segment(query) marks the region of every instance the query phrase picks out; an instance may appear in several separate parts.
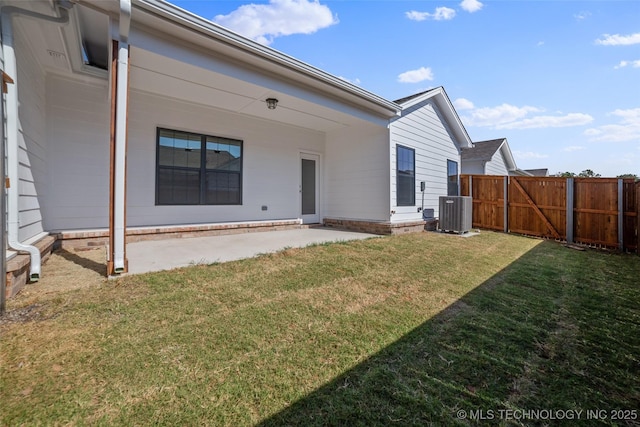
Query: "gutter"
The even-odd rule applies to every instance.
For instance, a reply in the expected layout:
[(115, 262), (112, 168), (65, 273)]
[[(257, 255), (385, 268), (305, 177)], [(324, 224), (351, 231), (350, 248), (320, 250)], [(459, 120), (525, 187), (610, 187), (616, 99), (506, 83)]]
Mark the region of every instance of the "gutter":
[(31, 282), (39, 281), (41, 270), (41, 260), (40, 251), (34, 246), (24, 244), (19, 241), (19, 156), (18, 125), (19, 119), (17, 83), (17, 65), (14, 47), (13, 26), (12, 20), (14, 16), (21, 16), (49, 22), (63, 26), (69, 22), (69, 15), (68, 10), (74, 5), (67, 0), (58, 0), (56, 4), (57, 16), (45, 15), (14, 6), (4, 6), (0, 9), (2, 32), (2, 45), (4, 64), (4, 72), (14, 80), (15, 84), (7, 86), (7, 90), (5, 98), (6, 104), (6, 129), (7, 193), (7, 243), (9, 247), (17, 251), (28, 252), (31, 257), (29, 278)]

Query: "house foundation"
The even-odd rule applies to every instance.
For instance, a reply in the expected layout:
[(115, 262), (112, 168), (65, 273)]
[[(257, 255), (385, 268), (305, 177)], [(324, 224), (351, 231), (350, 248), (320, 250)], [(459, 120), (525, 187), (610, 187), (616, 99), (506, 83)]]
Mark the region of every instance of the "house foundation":
[(325, 218), (323, 222), (325, 226), (329, 227), (346, 229), (347, 230), (383, 235), (392, 235), (424, 231), (426, 222), (421, 220), (397, 223), (387, 222), (379, 222), (341, 219)]

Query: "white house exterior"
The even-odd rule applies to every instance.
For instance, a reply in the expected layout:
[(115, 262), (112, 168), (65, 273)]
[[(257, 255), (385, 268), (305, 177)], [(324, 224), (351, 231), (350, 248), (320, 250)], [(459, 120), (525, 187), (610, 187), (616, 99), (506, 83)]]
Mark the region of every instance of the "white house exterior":
[[(459, 195), (459, 179), (462, 148), (471, 147), (471, 141), (444, 89), (439, 87), (395, 101), (402, 106), (401, 115), (392, 119), (390, 125), (390, 169), (392, 221), (420, 220), (422, 216), (421, 209), (434, 209), (435, 218), (439, 216), (439, 196)], [(414, 150), (415, 156), (415, 183), (413, 197), (406, 197), (403, 204), (398, 192), (398, 157), (399, 148), (409, 148), (409, 156)], [(421, 182), (425, 183), (424, 195), (421, 189)]]
[[(2, 0), (3, 70), (9, 80), (5, 113), (7, 124), (6, 157), (11, 185), (7, 190), (10, 254), (30, 252), (32, 279), (36, 279), (33, 244), (51, 234), (64, 241), (109, 242), (109, 274), (127, 272), (126, 241), (164, 233), (212, 232), (234, 228), (284, 227), (304, 223), (322, 223), (386, 233), (422, 222), (420, 181), (426, 181), (425, 207), (437, 207), (437, 196), (447, 194), (447, 160), (460, 162), (460, 148), (471, 143), (442, 87), (399, 102), (389, 101), (293, 58), (249, 40), (161, 0), (79, 0), (72, 3)], [(397, 203), (396, 155), (398, 144), (415, 151), (414, 204)], [(268, 100), (276, 100), (275, 109), (268, 108)]]

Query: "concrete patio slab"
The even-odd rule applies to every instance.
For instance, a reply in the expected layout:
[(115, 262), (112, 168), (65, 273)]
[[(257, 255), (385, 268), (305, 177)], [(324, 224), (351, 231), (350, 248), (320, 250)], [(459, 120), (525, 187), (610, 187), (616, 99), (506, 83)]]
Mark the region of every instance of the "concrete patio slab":
[(345, 231), (328, 228), (318, 227), (301, 229), (236, 234), (220, 236), (202, 237), (133, 242), (127, 244), (127, 254), (129, 265), (129, 274), (135, 274), (172, 269), (197, 264), (209, 264), (217, 262), (223, 262), (253, 257), (259, 254), (276, 252), (291, 247), (304, 247), (309, 245), (330, 242), (365, 239), (379, 236), (373, 234)]

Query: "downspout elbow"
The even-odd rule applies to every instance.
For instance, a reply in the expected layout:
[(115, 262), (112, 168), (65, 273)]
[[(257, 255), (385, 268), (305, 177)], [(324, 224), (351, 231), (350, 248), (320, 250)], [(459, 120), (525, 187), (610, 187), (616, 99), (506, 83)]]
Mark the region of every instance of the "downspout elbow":
[(19, 144), (18, 116), (17, 65), (15, 53), (12, 20), (14, 16), (22, 16), (45, 21), (65, 26), (69, 21), (68, 9), (74, 5), (66, 0), (62, 0), (56, 3), (57, 16), (46, 15), (13, 6), (4, 6), (0, 9), (2, 30), (2, 46), (4, 65), (4, 71), (14, 79), (15, 84), (9, 86), (5, 97), (6, 107), (6, 148), (7, 174), (10, 185), (7, 189), (7, 245), (12, 249), (23, 252), (28, 252), (30, 256), (30, 281), (34, 282), (39, 280), (41, 272), (41, 256), (38, 248), (20, 242), (18, 237), (19, 225), (19, 192), (18, 188), (19, 176), (18, 160)]
[(30, 256), (30, 261), (29, 282), (36, 282), (39, 280), (41, 273), (41, 255), (39, 249), (34, 246), (30, 245), (26, 245), (16, 240), (9, 234), (10, 237), (7, 242), (10, 248), (17, 251), (28, 252)]

